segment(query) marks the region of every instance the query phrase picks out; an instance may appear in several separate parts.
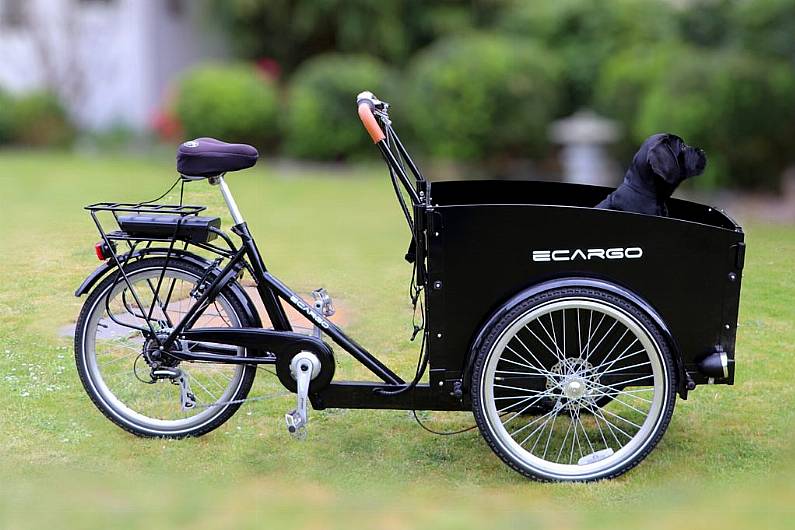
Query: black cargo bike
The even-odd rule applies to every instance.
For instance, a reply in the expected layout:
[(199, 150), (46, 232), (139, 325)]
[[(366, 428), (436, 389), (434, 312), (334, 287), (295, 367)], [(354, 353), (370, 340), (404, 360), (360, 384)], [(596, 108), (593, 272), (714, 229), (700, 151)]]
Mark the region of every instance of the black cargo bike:
[[(225, 173), (253, 166), (258, 155), (252, 147), (204, 138), (185, 143), (179, 148), (178, 169), (181, 183), (204, 180), (218, 187), (230, 211), (239, 245), (220, 226), (220, 218), (202, 215), (205, 207), (164, 203), (98, 203), (87, 207), (102, 237), (95, 250), (103, 263), (76, 291), (77, 297), (89, 293), (79, 318), (75, 341), (77, 367), (86, 391), (99, 409), (117, 425), (139, 436), (178, 438), (206, 434), (231, 417), (248, 396), (258, 365), (272, 365), (281, 383), (297, 395), (297, 407), (285, 416), (289, 432), (301, 436), (307, 423), (307, 400), (315, 409), (342, 408), (473, 411), (479, 429), (492, 450), (514, 470), (538, 480), (587, 481), (618, 476), (636, 465), (651, 451), (668, 427), (677, 393), (682, 399), (699, 384), (733, 384), (736, 328), (744, 253), (743, 230), (721, 211), (695, 203), (671, 199), (667, 218), (591, 208), (611, 190), (594, 186), (520, 181), (427, 182), (392, 129), (387, 105), (365, 91), (356, 99), (360, 118), (385, 159), (394, 188), (413, 235), (407, 258), (414, 266), (413, 298), (424, 318), (417, 371), (406, 381), (328, 320), (334, 308), (325, 290), (314, 291), (312, 303), (303, 300), (268, 271), (225, 180)], [(334, 355), (349, 354), (374, 374), (376, 381), (337, 381)], [(244, 272), (252, 277), (270, 322), (264, 325), (253, 301), (239, 281)], [(294, 331), (282, 304), (290, 305), (310, 322), (312, 333)], [(102, 219), (112, 219), (118, 229), (105, 231)]]

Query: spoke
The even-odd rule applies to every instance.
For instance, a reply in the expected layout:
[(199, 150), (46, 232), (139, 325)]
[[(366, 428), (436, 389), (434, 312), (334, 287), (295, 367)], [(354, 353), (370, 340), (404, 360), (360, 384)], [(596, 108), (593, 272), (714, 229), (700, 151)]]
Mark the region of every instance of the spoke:
[(556, 409), (555, 413), (553, 417), (553, 422), (549, 432), (542, 457), (542, 459), (545, 459), (549, 446), (554, 428), (555, 423), (561, 409), (557, 407), (556, 403)]
[(565, 433), (564, 438), (560, 447), (559, 450), (558, 454), (555, 460), (556, 462), (560, 462), (560, 459), (562, 455), (563, 450), (566, 444), (571, 427), (571, 422), (570, 422)]
[[(533, 399), (537, 396), (530, 396), (523, 398), (518, 402), (511, 404), (510, 404), (503, 408), (496, 411), (499, 415), (505, 412), (508, 412), (510, 408), (516, 407), (527, 401), (531, 399)], [(512, 398), (515, 399), (517, 398)]]
[(106, 366), (110, 364), (112, 364), (118, 361), (126, 359), (134, 355), (136, 355), (140, 353), (141, 352), (135, 351), (132, 352), (124, 355), (122, 357), (118, 357), (98, 364), (99, 367)]
[(199, 386), (201, 388), (209, 395), (212, 400), (212, 402), (214, 402), (218, 401), (218, 399), (216, 395), (209, 391), (210, 390), (198, 380), (194, 379), (190, 382), (196, 382)]
[[(607, 359), (615, 348), (615, 344), (614, 347), (609, 354), (605, 356), (599, 366), (599, 367), (604, 366), (606, 363), (607, 365), (606, 369), (608, 369), (615, 365), (619, 361), (625, 358), (625, 355), (629, 349), (637, 343), (640, 340), (636, 337), (634, 341), (627, 346), (617, 358), (612, 361), (611, 360), (608, 364)], [(625, 335), (628, 330), (628, 327), (624, 334)], [(645, 351), (645, 347), (644, 349), (641, 351)], [(623, 340), (623, 334), (622, 337)]]
[[(557, 360), (562, 361), (562, 359), (558, 356), (556, 352), (549, 348), (544, 341), (543, 342), (534, 331), (527, 325), (524, 327), (549, 351)], [(541, 323), (539, 319), (535, 320), (540, 323)]]
[[(519, 342), (538, 364), (538, 366), (539, 366), (543, 367), (544, 365), (535, 355), (526, 344), (522, 341), (520, 336), (519, 335), (518, 330), (517, 332), (514, 336)], [(530, 362), (525, 359), (525, 362)]]
[[(541, 431), (543, 434), (543, 429), (554, 416), (554, 411), (555, 410), (550, 410), (552, 411), (547, 412), (545, 416), (541, 416), (546, 418), (542, 424), (537, 427), (526, 437), (518, 444), (522, 446), (537, 432)], [(533, 449), (529, 450), (532, 454)], [(536, 446), (534, 444), (533, 448)], [(553, 414), (551, 417), (550, 414)]]
[(647, 417), (650, 411), (648, 412), (637, 408), (623, 401), (617, 397), (613, 397), (612, 400), (625, 406), (641, 414), (645, 417)]
[(613, 431), (615, 429), (626, 436), (630, 440), (634, 437), (628, 434), (616, 425), (609, 421), (602, 413), (599, 407), (592, 408), (587, 403), (583, 405), (595, 415), (603, 420), (615, 438), (619, 448), (624, 447), (618, 439)]
[(611, 365), (607, 367), (609, 368), (616, 362), (623, 359), (628, 359), (636, 355), (643, 353), (647, 353), (646, 349), (641, 349), (622, 356), (619, 358), (612, 362), (604, 362), (598, 365), (591, 368), (590, 371), (593, 373), (597, 373), (600, 369), (606, 365)]
[[(515, 364), (519, 364), (528, 368), (539, 370), (543, 369), (533, 365), (526, 359), (521, 355), (510, 347), (510, 346), (506, 344), (506, 349), (510, 351), (510, 352), (514, 354), (527, 364), (523, 364), (517, 363), (513, 361)], [(511, 363), (510, 359), (505, 359), (505, 357), (501, 356), (500, 360), (505, 360)], [(543, 364), (536, 359), (539, 366), (543, 367)]]
[(535, 377), (546, 377), (550, 375), (556, 375), (550, 372), (532, 371), (522, 371), (500, 370), (495, 370), (495, 374), (499, 373), (502, 374), (517, 375), (521, 375)]
[[(620, 384), (624, 386), (628, 386), (630, 382), (631, 383), (644, 380), (645, 379), (653, 378), (655, 374), (648, 374), (650, 375), (645, 375), (641, 376), (628, 380), (624, 381), (620, 381), (620, 382), (616, 384)], [(607, 386), (603, 384), (596, 381), (592, 381), (595, 383), (601, 386)]]
[(591, 352), (598, 350), (599, 346), (601, 346), (602, 342), (606, 339), (618, 323), (618, 320), (614, 320), (613, 323), (607, 331), (593, 348)]
[[(522, 414), (536, 404), (542, 399), (548, 396), (541, 396), (535, 397), (534, 401), (524, 407), (524, 408), (517, 412), (507, 420), (506, 420), (501, 423), (505, 426), (514, 419)], [(511, 433), (512, 436), (515, 433)]]
[(591, 350), (590, 345), (592, 340), (596, 333), (599, 329), (606, 316), (606, 313), (601, 313), (601, 317), (595, 328), (591, 331), (591, 327), (593, 316), (593, 310), (591, 310), (591, 319), (589, 322), (589, 335), (585, 347), (585, 360), (587, 361), (589, 357)]
[(602, 439), (605, 447), (608, 448), (609, 446), (605, 437), (600, 423), (598, 418), (596, 414), (593, 414), (594, 421), (599, 430)]
[(546, 334), (552, 342), (554, 346), (556, 351), (560, 355), (556, 355), (558, 359), (563, 360), (566, 356), (560, 351), (555, 334), (554, 321), (553, 321), (551, 312), (547, 314), (549, 317), (552, 329), (552, 336), (549, 332), (545, 327), (541, 317), (537, 318), (536, 320), (542, 328)]
[[(653, 401), (649, 399), (634, 395), (634, 391), (630, 391), (622, 390), (597, 383), (592, 383), (598, 385), (601, 387), (609, 390), (603, 390), (597, 389), (598, 394), (594, 394), (598, 397), (602, 397), (605, 396), (613, 398), (618, 395), (628, 395), (628, 396), (648, 403), (652, 403)], [(649, 389), (643, 389), (637, 391), (652, 391), (655, 389), (651, 388)]]
[[(551, 410), (546, 413), (542, 415), (537, 417), (532, 421), (523, 426), (516, 430), (508, 434), (512, 437), (516, 434), (533, 425), (542, 420), (554, 412), (554, 410)], [(506, 423), (508, 422), (504, 422), (504, 424)]]
[(521, 391), (527, 393), (542, 394), (547, 395), (551, 395), (549, 390), (539, 391), (539, 390), (523, 388), (521, 387), (517, 387), (506, 385), (496, 384), (496, 383), (492, 386), (496, 387), (501, 388)]
[[(543, 427), (536, 438), (536, 439), (529, 451), (532, 455), (533, 454), (538, 443), (543, 437), (546, 425), (551, 421), (553, 422), (550, 428), (554, 427), (554, 421), (557, 416), (557, 413), (553, 413), (551, 417), (547, 418), (542, 426)], [(524, 442), (530, 438), (530, 434), (520, 445), (521, 446)]]
[(631, 425), (638, 429), (642, 429), (642, 426), (635, 423), (625, 418), (606, 409), (602, 408), (601, 407), (601, 412), (606, 413)]
[(576, 442), (581, 458), (583, 455), (581, 445), (579, 440), (579, 436), (577, 432), (577, 426), (576, 417), (577, 411), (572, 411), (570, 418), (573, 428), (573, 438), (572, 445), (569, 462), (570, 466), (573, 462), (575, 444), (573, 443)]
[[(221, 390), (222, 394), (226, 391), (227, 387), (222, 385), (214, 378), (208, 373), (205, 371), (201, 371), (198, 375), (201, 375), (205, 377), (217, 387)], [(194, 378), (198, 377), (194, 374), (193, 378)]]
[(577, 418), (580, 425), (580, 427), (585, 437), (587, 443), (591, 450), (591, 453), (594, 453), (595, 451), (593, 444), (591, 442), (587, 432), (581, 418), (581, 415), (579, 409), (577, 412)]
[(617, 372), (648, 365), (652, 365), (650, 361), (645, 362), (636, 364), (628, 366), (605, 371), (598, 373), (600, 377), (607, 374)]
[[(608, 353), (604, 356), (600, 365), (604, 365), (606, 361), (612, 354), (630, 330), (628, 327), (625, 327), (625, 331), (623, 333), (615, 343)], [(622, 354), (626, 352), (634, 343), (639, 341), (636, 337), (634, 342), (627, 347), (622, 353)], [(619, 354), (619, 360), (621, 357)], [(602, 341), (603, 339), (607, 337), (603, 337)]]

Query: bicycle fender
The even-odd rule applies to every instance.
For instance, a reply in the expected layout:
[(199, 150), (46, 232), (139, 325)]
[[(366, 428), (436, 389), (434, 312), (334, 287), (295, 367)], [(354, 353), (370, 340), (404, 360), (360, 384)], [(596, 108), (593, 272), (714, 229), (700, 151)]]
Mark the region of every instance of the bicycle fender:
[[(256, 307), (250, 297), (237, 281), (230, 281), (228, 285), (232, 293), (246, 310), (246, 316), (253, 327), (262, 327), (262, 322)], [(117, 268), (116, 260), (109, 259), (102, 264), (86, 277), (75, 292), (76, 298), (85, 295), (101, 280), (108, 274)], [(171, 254), (177, 258), (182, 259), (205, 269), (212, 266), (212, 262), (201, 256), (181, 249), (172, 249)], [(165, 248), (151, 248), (136, 251), (132, 254), (122, 254), (118, 255), (118, 261), (124, 263), (128, 259), (140, 259), (151, 255), (164, 256), (168, 254), (169, 250)], [(211, 273), (211, 277), (216, 277), (222, 271), (216, 266)]]
[(685, 372), (680, 349), (676, 340), (665, 322), (658, 312), (645, 300), (631, 290), (611, 282), (595, 278), (581, 277), (567, 277), (544, 282), (525, 289), (512, 297), (498, 309), (492, 315), (480, 329), (470, 348), (463, 374), (463, 384), (468, 388), (477, 353), (486, 337), (491, 329), (501, 317), (526, 298), (542, 292), (558, 288), (573, 287), (587, 287), (599, 289), (622, 297), (633, 303), (645, 312), (657, 325), (671, 350), (677, 376), (677, 391), (682, 398), (686, 399), (688, 390), (687, 385), (687, 376)]

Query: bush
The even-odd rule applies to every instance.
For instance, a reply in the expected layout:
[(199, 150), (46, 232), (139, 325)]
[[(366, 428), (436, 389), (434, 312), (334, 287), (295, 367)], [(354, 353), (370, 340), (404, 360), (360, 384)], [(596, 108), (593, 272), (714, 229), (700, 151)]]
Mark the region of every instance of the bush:
[(62, 147), (67, 145), (73, 140), (75, 131), (64, 108), (56, 96), (47, 92), (32, 92), (15, 99), (12, 104), (12, 141), (17, 144), (35, 147)]
[(600, 113), (620, 122), (624, 129), (625, 135), (619, 147), (619, 156), (623, 159), (629, 159), (638, 147), (637, 140), (646, 131), (634, 129), (638, 126), (637, 117), (645, 96), (677, 59), (681, 55), (687, 55), (690, 51), (679, 46), (669, 46), (665, 46), (634, 48), (616, 55), (603, 66), (600, 78), (595, 85), (596, 89), (592, 105)]
[(502, 15), (499, 26), (502, 30), (522, 36), (534, 38), (550, 49), (559, 53), (565, 65), (565, 90), (564, 113), (569, 114), (581, 107), (590, 104), (593, 96), (593, 88), (602, 67), (613, 55), (637, 46), (646, 46), (659, 42), (675, 41), (677, 28), (674, 13), (669, 3), (656, 0), (556, 0), (551, 2), (517, 2)]
[(278, 137), (278, 109), (279, 103), (277, 90), (273, 83), (256, 70), (253, 66), (241, 64), (224, 66), (207, 65), (191, 70), (181, 81), (176, 94), (175, 112), (186, 136), (192, 138), (207, 136), (218, 138), (224, 141), (249, 143), (261, 149), (271, 148)]
[(0, 88), (0, 145), (10, 142), (13, 138), (14, 134), (13, 127), (14, 123), (13, 114), (13, 107), (14, 101), (12, 97)]
[[(790, 144), (795, 133), (795, 71), (789, 63), (767, 60), (740, 52), (690, 50), (664, 62), (665, 68), (650, 69), (648, 62), (639, 58), (635, 63), (629, 62), (620, 67), (613, 65), (604, 72), (613, 79), (604, 82), (602, 86), (612, 86), (612, 100), (616, 106), (627, 105), (615, 113), (610, 113), (609, 105), (603, 103), (601, 111), (622, 117), (636, 146), (647, 135), (662, 131), (670, 131), (705, 149), (709, 159), (707, 173), (697, 181), (704, 185), (729, 185), (776, 188), (781, 172), (795, 160)], [(645, 94), (634, 103), (627, 103), (622, 90), (648, 75)]]
[(306, 62), (297, 70), (292, 79), (289, 92), (290, 102), (286, 120), (285, 151), (290, 155), (315, 159), (339, 159), (365, 152), (372, 153), (372, 144), (358, 119), (354, 97), (363, 90), (372, 91), (377, 97), (389, 100), (389, 89), (392, 76), (387, 68), (377, 60), (364, 56), (354, 56), (331, 54), (317, 57)]
[(515, 40), (486, 34), (471, 34), (440, 40), (418, 56), (411, 65), (408, 76), (408, 85), (404, 99), (405, 111), (417, 139), (429, 154), (441, 157), (475, 160), (505, 155), (531, 156), (543, 153), (547, 143), (547, 125), (558, 114), (559, 92), (559, 63), (551, 53), (525, 40)]

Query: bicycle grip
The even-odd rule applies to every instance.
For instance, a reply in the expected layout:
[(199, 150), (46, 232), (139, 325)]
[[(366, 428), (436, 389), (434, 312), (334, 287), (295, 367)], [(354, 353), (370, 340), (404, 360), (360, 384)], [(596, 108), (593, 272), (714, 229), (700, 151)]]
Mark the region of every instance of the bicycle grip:
[(374, 105), (372, 101), (368, 99), (359, 99), (358, 104), (358, 114), (364, 126), (374, 143), (378, 143), (384, 140), (385, 136), (373, 113)]

